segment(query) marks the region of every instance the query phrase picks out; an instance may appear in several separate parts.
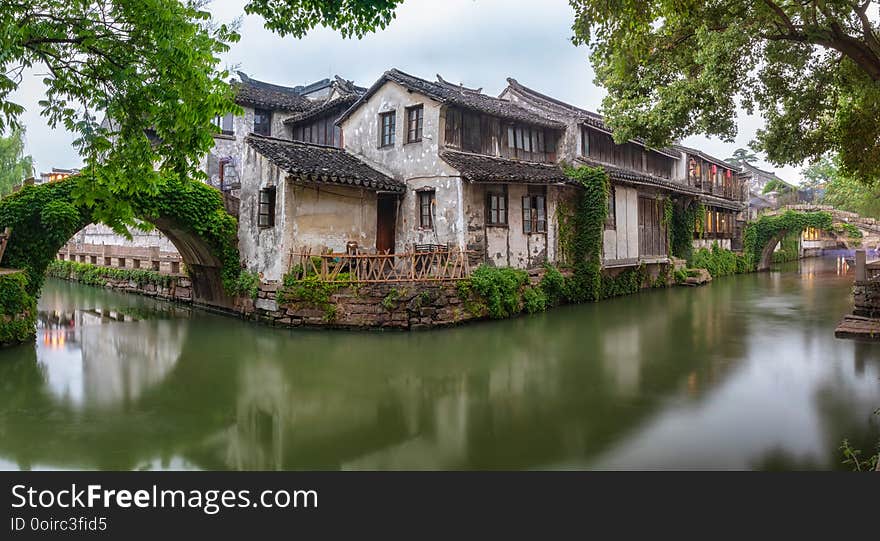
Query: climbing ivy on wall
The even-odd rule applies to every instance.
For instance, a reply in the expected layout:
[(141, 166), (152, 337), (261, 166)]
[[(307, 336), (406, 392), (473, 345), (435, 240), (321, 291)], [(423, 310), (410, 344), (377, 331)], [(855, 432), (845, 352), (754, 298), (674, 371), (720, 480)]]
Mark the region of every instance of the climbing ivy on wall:
[[(27, 290), (30, 295), (37, 296), (43, 282), (45, 270), (55, 258), (58, 251), (76, 232), (92, 222), (90, 208), (73, 205), (80, 178), (70, 177), (62, 181), (27, 187), (0, 200), (0, 228), (11, 227), (13, 231), (3, 262), (3, 266), (25, 270), (28, 279)], [(136, 216), (148, 222), (160, 218), (168, 221), (202, 239), (210, 251), (222, 263), (221, 273), (224, 287), (228, 293), (235, 294), (237, 280), (241, 271), (237, 243), (237, 220), (225, 211), (221, 193), (215, 189), (196, 181), (165, 180), (156, 194), (138, 196), (129, 201)]]
[(0, 274), (0, 346), (22, 342), (31, 339), (35, 332), (37, 311), (35, 297), (27, 292), (28, 276), (23, 272), (14, 272), (12, 273)]
[(672, 210), (672, 217), (670, 222), (669, 233), (670, 251), (674, 257), (691, 261), (693, 254), (693, 234), (698, 226), (698, 219), (702, 212), (700, 205), (692, 199), (682, 199), (671, 204)]
[(582, 166), (577, 168), (567, 167), (565, 171), (566, 175), (582, 187), (573, 210), (571, 244), (570, 250), (574, 272), (569, 285), (569, 301), (574, 302), (586, 302), (599, 300), (602, 296), (602, 277), (601, 273), (602, 251), (602, 236), (607, 213), (607, 200), (609, 192), (609, 180), (603, 168)]
[(790, 210), (778, 215), (766, 215), (747, 225), (744, 234), (744, 253), (749, 260), (749, 264), (752, 268), (759, 263), (765, 246), (773, 239), (788, 233), (799, 233), (809, 226), (821, 230), (831, 230), (833, 219), (831, 214), (827, 212), (799, 212)]

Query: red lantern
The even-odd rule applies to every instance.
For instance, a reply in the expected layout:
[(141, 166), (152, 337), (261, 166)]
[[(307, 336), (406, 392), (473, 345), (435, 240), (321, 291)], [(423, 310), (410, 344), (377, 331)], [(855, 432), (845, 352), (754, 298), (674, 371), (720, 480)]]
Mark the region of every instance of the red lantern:
[(727, 178), (730, 179), (732, 176), (732, 172), (731, 170), (727, 170), (726, 173)]
[(713, 164), (711, 169), (712, 175), (718, 174), (717, 173), (717, 165), (715, 165)]

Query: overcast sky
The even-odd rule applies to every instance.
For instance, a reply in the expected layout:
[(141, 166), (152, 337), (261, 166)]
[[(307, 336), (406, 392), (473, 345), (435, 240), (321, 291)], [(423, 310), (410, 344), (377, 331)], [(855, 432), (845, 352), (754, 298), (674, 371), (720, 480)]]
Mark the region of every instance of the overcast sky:
[[(597, 111), (605, 92), (593, 83), (594, 76), (586, 48), (573, 46), (570, 41), (573, 12), (566, 0), (409, 0), (405, 0), (390, 27), (359, 40), (344, 40), (334, 31), (323, 29), (314, 30), (302, 40), (280, 37), (264, 29), (261, 17), (249, 16), (243, 19), (240, 42), (234, 45), (224, 60), (229, 67), (237, 67), (254, 78), (285, 85), (305, 84), (337, 74), (362, 86), (369, 86), (387, 69), (392, 67), (432, 80), (438, 73), (449, 81), (483, 89), (487, 94), (498, 95), (506, 85), (506, 77), (514, 77), (521, 83), (569, 103)], [(50, 130), (40, 115), (37, 103), (43, 96), (40, 69), (28, 73), (14, 99), (28, 108), (23, 119), (27, 127), (27, 150), (34, 158), (38, 173), (54, 167), (77, 167), (81, 161), (72, 145), (73, 136), (61, 130)], [(739, 136), (733, 144), (696, 135), (682, 142), (725, 159), (738, 147), (745, 147), (762, 123), (760, 118), (743, 115), (739, 118)], [(243, 14), (245, 0), (215, 0), (209, 7), (217, 20), (228, 21)], [(796, 181), (800, 179), (799, 167), (774, 168), (764, 161), (760, 166), (776, 170), (783, 179)]]

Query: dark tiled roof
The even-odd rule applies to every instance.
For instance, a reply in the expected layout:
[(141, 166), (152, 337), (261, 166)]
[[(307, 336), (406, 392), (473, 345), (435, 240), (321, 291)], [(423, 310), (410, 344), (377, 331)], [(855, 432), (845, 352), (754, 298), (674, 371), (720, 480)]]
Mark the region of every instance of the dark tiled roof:
[(236, 93), (235, 100), (237, 104), (267, 109), (294, 112), (301, 112), (310, 109), (313, 105), (308, 99), (299, 95), (294, 88), (279, 86), (249, 78), (244, 74), (239, 72), (240, 81), (231, 83)]
[(279, 168), (302, 181), (357, 186), (376, 191), (388, 191), (400, 193), (405, 192), (405, 185), (401, 182), (391, 178), (372, 168), (354, 156), (341, 149), (250, 134), (246, 140), (249, 145)]
[(343, 111), (352, 105), (359, 97), (355, 95), (344, 95), (313, 106), (310, 110), (295, 114), (284, 121), (284, 125), (293, 126), (314, 119), (334, 110)]
[(666, 190), (671, 192), (689, 195), (697, 195), (702, 194), (700, 190), (671, 180), (644, 173), (637, 172), (630, 170), (578, 157), (577, 161), (589, 166), (598, 167), (602, 167), (606, 172), (611, 180), (625, 184), (649, 186)]
[(449, 150), (445, 150), (440, 155), (442, 159), (460, 172), (462, 178), (476, 182), (501, 182), (542, 184), (567, 182), (569, 180), (558, 165), (522, 161)]
[[(572, 118), (577, 122), (591, 126), (607, 133), (611, 133), (611, 129), (606, 124), (602, 115), (591, 111), (580, 108), (544, 94), (523, 85), (513, 78), (507, 78), (509, 87), (533, 102), (537, 102), (542, 106), (549, 109), (564, 118)], [(677, 159), (680, 157), (680, 152), (673, 148), (651, 149)], [(643, 139), (636, 138), (631, 140), (640, 145), (645, 146)]]
[(700, 196), (700, 201), (705, 205), (738, 211), (744, 210), (748, 203), (727, 199), (705, 194)]
[(510, 120), (556, 129), (564, 129), (564, 124), (534, 113), (511, 102), (483, 94), (476, 90), (470, 89), (444, 82), (432, 82), (407, 74), (396, 69), (391, 69), (384, 74), (350, 109), (343, 114), (339, 121), (345, 120), (358, 106), (375, 92), (387, 81), (393, 81), (408, 89), (425, 95), (439, 102), (453, 105)]
[(681, 145), (675, 145), (675, 148), (679, 149), (687, 153), (696, 155), (708, 161), (735, 171), (740, 171), (741, 169), (739, 166), (729, 163), (723, 160), (707, 154), (702, 151)]

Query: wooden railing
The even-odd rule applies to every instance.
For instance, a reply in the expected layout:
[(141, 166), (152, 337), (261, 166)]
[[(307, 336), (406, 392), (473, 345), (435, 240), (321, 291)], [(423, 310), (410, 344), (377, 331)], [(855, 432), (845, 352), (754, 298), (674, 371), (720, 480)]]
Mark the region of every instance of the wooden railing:
[(294, 252), (290, 254), (289, 273), (293, 279), (298, 280), (316, 276), (322, 282), (351, 283), (445, 282), (467, 279), (470, 275), (469, 251), (453, 248), (435, 247), (430, 250), (421, 251), (415, 250), (409, 253), (393, 254), (334, 253), (314, 254), (308, 251)]

